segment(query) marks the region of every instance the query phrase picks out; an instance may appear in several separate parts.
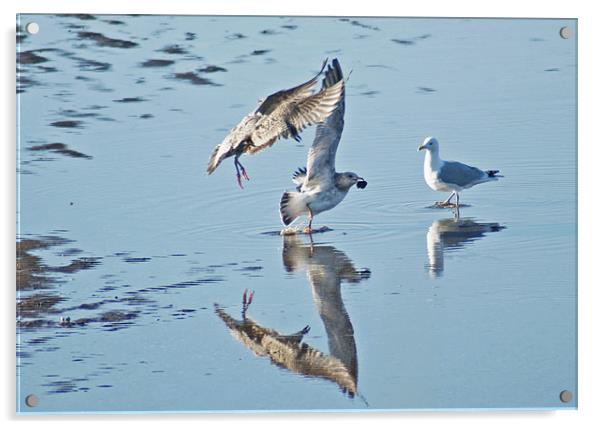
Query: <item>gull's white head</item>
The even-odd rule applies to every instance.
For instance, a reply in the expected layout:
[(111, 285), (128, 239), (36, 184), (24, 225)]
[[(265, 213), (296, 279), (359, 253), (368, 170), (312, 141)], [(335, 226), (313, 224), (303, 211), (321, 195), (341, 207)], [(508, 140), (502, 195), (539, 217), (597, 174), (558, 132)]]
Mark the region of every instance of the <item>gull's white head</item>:
[(430, 137), (425, 138), (424, 142), (418, 147), (418, 151), (425, 150), (433, 152), (438, 152), (439, 148), (439, 144), (436, 138), (432, 137), (428, 136)]
[(335, 178), (335, 184), (339, 189), (347, 191), (349, 189), (353, 186), (356, 185), (358, 188), (363, 189), (367, 186), (367, 181), (363, 178), (352, 172), (345, 172), (343, 173), (336, 173)]

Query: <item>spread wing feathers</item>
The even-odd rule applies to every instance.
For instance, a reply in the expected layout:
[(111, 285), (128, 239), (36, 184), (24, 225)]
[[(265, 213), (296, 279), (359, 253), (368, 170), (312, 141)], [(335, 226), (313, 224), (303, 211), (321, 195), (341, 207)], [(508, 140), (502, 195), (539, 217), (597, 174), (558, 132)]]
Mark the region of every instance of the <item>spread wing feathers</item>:
[(300, 191), (300, 189), (302, 185), (305, 180), (307, 173), (307, 169), (304, 167), (300, 167), (293, 175), (293, 176), (292, 180), (295, 185), (297, 185), (297, 191)]
[(251, 136), (252, 144), (244, 151), (253, 154), (271, 146), (280, 138), (287, 138), (292, 137), (299, 141), (301, 132), (308, 126), (325, 121), (336, 108), (343, 95), (343, 80), (327, 88), (296, 103), (289, 103), (280, 106), (268, 116), (262, 116)]
[(280, 105), (287, 103), (294, 103), (304, 99), (312, 95), (314, 87), (327, 62), (327, 59), (324, 61), (320, 70), (312, 79), (298, 86), (288, 89), (279, 91), (267, 97), (260, 105), (255, 112), (267, 116), (277, 110)]
[(328, 67), (323, 83), (323, 91), (341, 85), (341, 98), (336, 108), (330, 115), (326, 121), (318, 125), (314, 141), (308, 155), (306, 184), (310, 184), (311, 181), (334, 181), (335, 161), (336, 153), (343, 129), (344, 125), (344, 113), (345, 109), (344, 92), (344, 83), (342, 71), (338, 60), (334, 59), (332, 63), (332, 67)]

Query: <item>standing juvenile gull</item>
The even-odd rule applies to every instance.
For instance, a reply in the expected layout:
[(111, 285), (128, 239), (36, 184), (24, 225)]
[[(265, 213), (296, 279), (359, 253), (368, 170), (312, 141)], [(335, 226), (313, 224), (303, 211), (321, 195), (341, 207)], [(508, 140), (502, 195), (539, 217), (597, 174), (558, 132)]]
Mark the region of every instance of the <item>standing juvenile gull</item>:
[(233, 156), (238, 185), (242, 188), (241, 175), (244, 179), (249, 180), (246, 170), (239, 161), (239, 157), (244, 153), (254, 154), (272, 145), (280, 138), (287, 138), (292, 137), (297, 141), (301, 140), (299, 133), (308, 126), (322, 122), (328, 117), (335, 108), (342, 95), (343, 84), (334, 85), (314, 94), (313, 89), (326, 64), (325, 60), (320, 72), (310, 80), (293, 88), (279, 91), (262, 100), (257, 108), (242, 119), (240, 123), (230, 131), (221, 144), (216, 146), (209, 160), (207, 171), (210, 175), (225, 158)]
[(424, 177), (426, 182), (431, 189), (438, 191), (451, 192), (451, 194), (445, 201), (436, 203), (437, 206), (444, 207), (448, 206), (453, 196), (456, 195), (456, 202), (455, 207), (459, 208), (459, 192), (481, 183), (498, 180), (499, 176), (495, 176), (500, 170), (489, 170), (483, 171), (477, 168), (459, 162), (442, 160), (439, 156), (439, 142), (433, 137), (427, 137), (421, 146), (420, 145), (417, 151), (426, 150), (424, 165)]
[[(293, 181), (297, 186), (297, 192), (285, 192), (282, 196), (280, 204), (281, 218), (284, 224), (288, 225), (301, 215), (308, 215), (309, 224), (305, 232), (312, 233), (311, 226), (313, 218), (316, 214), (332, 209), (344, 199), (353, 184), (362, 189), (366, 187), (367, 182), (356, 174), (351, 172), (337, 173), (335, 169), (335, 161), (336, 153), (343, 129), (345, 104), (344, 97), (344, 89), (341, 85), (341, 98), (336, 108), (324, 123), (318, 125), (315, 138), (308, 155), (307, 168), (301, 168), (293, 175)], [(322, 92), (343, 84), (343, 75), (338, 59), (333, 59), (332, 66), (328, 66), (322, 87)]]

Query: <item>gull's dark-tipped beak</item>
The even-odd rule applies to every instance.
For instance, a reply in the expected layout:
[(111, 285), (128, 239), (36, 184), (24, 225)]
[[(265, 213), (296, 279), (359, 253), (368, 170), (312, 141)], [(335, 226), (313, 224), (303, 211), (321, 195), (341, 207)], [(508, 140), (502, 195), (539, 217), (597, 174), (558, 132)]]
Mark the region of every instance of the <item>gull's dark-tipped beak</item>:
[(426, 148), (424, 147), (426, 146), (420, 145), (417, 150), (418, 151), (420, 151)]
[(366, 181), (362, 178), (360, 178), (356, 184), (357, 188), (362, 189), (366, 188), (368, 182)]

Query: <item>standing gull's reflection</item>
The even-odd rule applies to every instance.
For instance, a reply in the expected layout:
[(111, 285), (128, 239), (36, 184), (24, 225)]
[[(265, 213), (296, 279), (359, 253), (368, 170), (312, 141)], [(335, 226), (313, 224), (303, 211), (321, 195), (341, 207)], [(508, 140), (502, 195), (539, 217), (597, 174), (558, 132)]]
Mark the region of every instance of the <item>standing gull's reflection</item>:
[(358, 271), (345, 253), (331, 246), (315, 245), (303, 245), (296, 236), (284, 236), (283, 255), (283, 263), (286, 270), (290, 272), (305, 269), (312, 289), (313, 299), (319, 314), (324, 324), (328, 340), (330, 355), (340, 361), (344, 366), (353, 380), (353, 388), (340, 387), (352, 397), (356, 394), (357, 376), (358, 375), (357, 354), (353, 328), (341, 296), (341, 282), (357, 283), (370, 277), (370, 270), (364, 270)]
[(429, 261), (427, 267), (429, 274), (433, 277), (440, 277), (444, 269), (444, 252), (461, 248), (470, 243), (485, 236), (486, 234), (499, 231), (506, 227), (496, 223), (480, 223), (470, 219), (461, 219), (455, 216), (454, 218), (435, 220), (429, 228), (427, 234), (427, 252)]
[(324, 378), (336, 383), (342, 391), (352, 398), (357, 394), (357, 382), (358, 374), (357, 353), (352, 325), (343, 303), (340, 291), (341, 281), (356, 283), (371, 276), (369, 270), (358, 271), (344, 253), (331, 246), (303, 245), (296, 236), (284, 236), (283, 261), (286, 270), (290, 272), (306, 268), (312, 289), (314, 300), (325, 327), (328, 338), (330, 354), (326, 354), (302, 342), (303, 337), (309, 330), (309, 325), (294, 334), (284, 335), (273, 329), (262, 326), (247, 316), (247, 310), (253, 298), (245, 292), (243, 299), (242, 320), (236, 320), (216, 304), (215, 312), (228, 327), (233, 335), (237, 339), (258, 356), (268, 356), (273, 364), (304, 376)]

